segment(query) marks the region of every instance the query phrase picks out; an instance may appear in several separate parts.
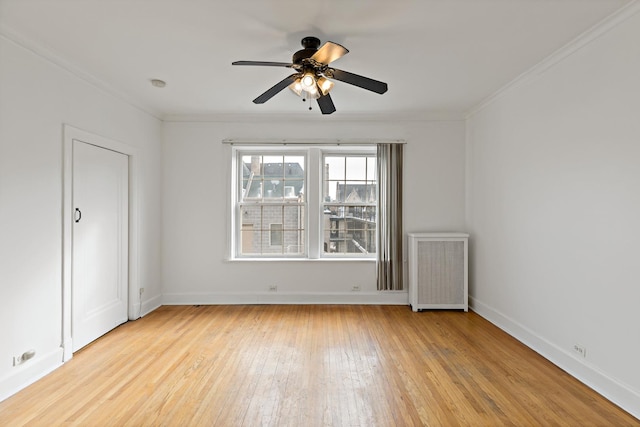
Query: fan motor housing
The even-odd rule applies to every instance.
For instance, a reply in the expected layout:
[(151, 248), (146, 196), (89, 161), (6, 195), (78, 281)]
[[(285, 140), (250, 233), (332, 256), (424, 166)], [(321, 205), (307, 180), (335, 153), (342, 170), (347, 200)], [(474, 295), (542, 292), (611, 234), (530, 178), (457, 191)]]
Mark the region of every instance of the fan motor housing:
[(320, 40), (316, 37), (310, 36), (306, 36), (308, 37), (304, 37), (301, 41), (301, 45), (306, 49), (313, 49), (317, 50), (319, 48), (320, 44)]
[(317, 51), (317, 49), (303, 49), (294, 53), (292, 57), (292, 62), (295, 64), (301, 64), (303, 60), (309, 58), (314, 55)]
[(292, 61), (295, 64), (301, 64), (302, 60), (308, 58), (312, 56), (317, 52), (320, 45), (320, 39), (312, 36), (309, 36), (302, 39), (301, 42), (303, 49), (298, 51), (293, 54)]

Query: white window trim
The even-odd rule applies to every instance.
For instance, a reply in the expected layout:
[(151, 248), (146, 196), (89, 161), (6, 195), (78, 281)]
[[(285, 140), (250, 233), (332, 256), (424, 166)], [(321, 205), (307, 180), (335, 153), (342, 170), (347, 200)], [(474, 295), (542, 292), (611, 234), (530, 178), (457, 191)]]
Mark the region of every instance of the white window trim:
[[(324, 155), (337, 154), (368, 154), (375, 153), (375, 145), (371, 143), (354, 143), (350, 145), (336, 144), (311, 144), (307, 145), (299, 144), (284, 143), (270, 145), (258, 143), (254, 145), (248, 144), (239, 144), (235, 145), (230, 141), (223, 141), (232, 145), (230, 191), (231, 197), (226, 199), (231, 201), (229, 244), (228, 251), (230, 261), (358, 261), (375, 262), (375, 254), (324, 254), (322, 246), (323, 239), (322, 230), (323, 213), (320, 209), (322, 192), (323, 174), (322, 160)], [(307, 215), (304, 233), (304, 238), (307, 243), (305, 253), (298, 255), (287, 254), (267, 256), (241, 255), (238, 251), (238, 243), (241, 239), (239, 223), (241, 224), (238, 201), (240, 196), (238, 187), (239, 171), (239, 152), (243, 155), (271, 153), (278, 154), (286, 151), (286, 155), (304, 154), (306, 159), (305, 172), (305, 193)], [(376, 205), (376, 212), (380, 208)]]

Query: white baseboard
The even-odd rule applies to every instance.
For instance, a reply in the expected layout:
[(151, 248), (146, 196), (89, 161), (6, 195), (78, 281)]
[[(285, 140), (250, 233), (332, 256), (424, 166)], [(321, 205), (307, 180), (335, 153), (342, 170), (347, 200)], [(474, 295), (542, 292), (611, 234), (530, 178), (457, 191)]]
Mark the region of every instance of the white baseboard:
[(66, 362), (70, 360), (73, 356), (73, 351), (72, 353), (73, 346), (71, 337), (69, 337), (65, 339), (64, 338), (62, 347), (63, 349), (63, 362)]
[(36, 355), (36, 357), (25, 362), (21, 365), (14, 367), (11, 373), (0, 379), (0, 401), (2, 401), (47, 375), (62, 365), (63, 355), (63, 349), (59, 348), (41, 356)]
[(128, 314), (128, 320), (135, 320), (142, 316), (141, 313), (141, 309), (142, 303), (140, 302), (135, 302), (130, 305), (130, 310)]
[(160, 295), (144, 301), (141, 303), (140, 318), (159, 308), (162, 304), (162, 297), (163, 296)]
[(408, 305), (408, 293), (404, 291), (365, 292), (356, 291), (352, 292), (319, 293), (269, 292), (241, 293), (163, 293), (162, 305), (219, 305), (260, 304), (349, 304), (382, 305)]
[(579, 359), (567, 350), (564, 349), (536, 334), (528, 328), (489, 306), (470, 296), (470, 308), (479, 315), (506, 332), (568, 373), (609, 400), (634, 416), (640, 419), (640, 394), (616, 379), (609, 376), (593, 365)]
[[(0, 401), (4, 400), (50, 373), (62, 365), (64, 361), (69, 361), (72, 357), (72, 341), (70, 337), (64, 342), (63, 346), (43, 356), (37, 357), (26, 362), (22, 365), (15, 367), (11, 373), (0, 379)], [(162, 296), (157, 296), (141, 303), (137, 303), (133, 306), (136, 313), (140, 313), (140, 318), (161, 306), (162, 300)]]
[(157, 296), (144, 301), (137, 302), (132, 305), (132, 312), (129, 316), (129, 320), (136, 320), (148, 314), (158, 308), (162, 305), (162, 296)]

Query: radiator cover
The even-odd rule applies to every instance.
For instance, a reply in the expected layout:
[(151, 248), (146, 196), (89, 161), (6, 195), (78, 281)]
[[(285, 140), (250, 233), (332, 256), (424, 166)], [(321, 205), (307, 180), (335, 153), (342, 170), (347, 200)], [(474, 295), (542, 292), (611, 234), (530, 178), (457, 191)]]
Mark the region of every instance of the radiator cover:
[(413, 311), (425, 309), (461, 309), (468, 312), (468, 233), (408, 233), (409, 273), (409, 300)]

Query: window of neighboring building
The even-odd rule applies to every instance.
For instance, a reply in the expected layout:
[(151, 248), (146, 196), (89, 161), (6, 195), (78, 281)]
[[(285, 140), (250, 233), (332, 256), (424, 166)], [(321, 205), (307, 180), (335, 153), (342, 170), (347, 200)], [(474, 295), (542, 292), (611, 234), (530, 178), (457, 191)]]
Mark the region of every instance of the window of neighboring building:
[(270, 224), (270, 245), (273, 246), (282, 246), (283, 242), (283, 224), (279, 223), (275, 224)]
[(236, 172), (234, 182), (234, 230), (232, 238), (235, 257), (244, 258), (287, 257), (306, 258), (335, 257), (356, 257), (375, 258), (376, 248), (377, 192), (375, 147), (334, 147), (330, 148), (272, 147), (237, 148), (233, 149)]

